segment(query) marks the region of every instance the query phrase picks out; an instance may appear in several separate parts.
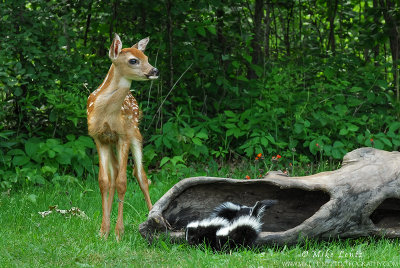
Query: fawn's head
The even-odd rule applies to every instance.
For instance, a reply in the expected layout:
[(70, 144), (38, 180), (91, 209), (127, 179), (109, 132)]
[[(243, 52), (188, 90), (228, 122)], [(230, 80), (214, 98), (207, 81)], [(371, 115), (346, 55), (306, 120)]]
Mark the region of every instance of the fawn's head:
[(148, 63), (148, 57), (143, 53), (149, 41), (148, 37), (141, 40), (130, 48), (126, 48), (122, 49), (122, 43), (120, 38), (116, 33), (110, 48), (109, 52), (109, 56), (114, 65), (122, 76), (129, 80), (141, 81), (157, 79), (159, 74), (159, 70)]

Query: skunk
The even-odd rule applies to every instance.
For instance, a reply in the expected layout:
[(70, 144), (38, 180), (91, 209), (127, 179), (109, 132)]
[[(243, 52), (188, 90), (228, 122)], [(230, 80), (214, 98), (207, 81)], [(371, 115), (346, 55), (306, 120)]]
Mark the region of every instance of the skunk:
[(220, 229), (216, 233), (216, 237), (217, 243), (221, 248), (225, 246), (241, 246), (248, 247), (253, 245), (261, 231), (262, 223), (260, 220), (260, 218), (248, 215), (238, 217), (229, 225)]
[(185, 236), (188, 244), (193, 245), (205, 243), (213, 248), (217, 248), (216, 232), (220, 229), (225, 227), (229, 225), (229, 223), (226, 219), (219, 217), (212, 218), (208, 218), (200, 221), (195, 221), (191, 222), (187, 225), (186, 230)]
[(199, 244), (205, 242), (213, 248), (216, 249), (222, 249), (225, 245), (232, 246), (252, 246), (261, 231), (262, 223), (262, 218), (265, 210), (276, 204), (277, 200), (264, 200), (262, 201), (257, 201), (253, 207), (250, 207), (230, 202), (225, 202), (216, 207), (211, 214), (210, 217), (200, 221), (194, 221), (189, 223), (186, 228), (186, 239), (190, 245)]

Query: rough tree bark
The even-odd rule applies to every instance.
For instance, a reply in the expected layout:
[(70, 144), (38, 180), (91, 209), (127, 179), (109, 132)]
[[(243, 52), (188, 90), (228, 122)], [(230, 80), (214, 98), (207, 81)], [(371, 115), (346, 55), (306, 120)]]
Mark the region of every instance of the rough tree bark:
[(331, 50), (334, 54), (336, 49), (335, 36), (335, 31), (334, 33), (335, 25), (335, 19), (338, 6), (338, 0), (330, 0), (327, 5), (328, 9), (327, 14), (328, 12), (329, 26), (329, 35), (327, 49), (331, 48)]
[[(112, 41), (114, 37), (114, 33), (118, 32), (116, 28), (117, 28), (118, 24), (117, 22), (118, 18), (117, 13), (119, 3), (118, 0), (116, 0), (111, 4), (112, 6), (112, 15), (110, 19), (109, 33), (109, 37), (110, 41)], [(116, 26), (114, 30), (114, 25)]]
[(167, 234), (174, 242), (180, 242), (184, 240), (184, 229), (188, 222), (206, 217), (215, 206), (225, 201), (229, 201), (252, 206), (257, 200), (272, 199), (277, 199), (279, 203), (267, 211), (263, 219), (263, 229), (257, 241), (258, 244), (280, 245), (297, 243), (306, 238), (325, 239), (333, 237), (347, 238), (374, 235), (392, 238), (400, 236), (400, 152), (388, 152), (372, 148), (360, 148), (345, 155), (342, 168), (335, 171), (321, 173), (303, 177), (287, 177), (277, 172), (269, 173), (265, 178), (256, 180), (239, 180), (224, 178), (199, 177), (182, 180), (170, 189), (153, 207), (146, 222), (142, 223), (139, 228), (141, 235), (150, 241), (161, 232)]
[(91, 2), (88, 5), (88, 10), (87, 14), (86, 25), (84, 35), (84, 44), (85, 48), (87, 46), (87, 42), (88, 34), (90, 26), (91, 21), (92, 11), (93, 1), (89, 1)]
[(271, 6), (273, 6), (266, 1), (265, 6), (266, 4), (266, 13), (264, 18), (265, 32), (264, 36), (265, 38), (264, 58), (264, 61), (266, 61), (269, 59), (270, 53), (270, 41), (271, 23)]
[(167, 0), (166, 2), (167, 16), (167, 26), (166, 24), (167, 29), (168, 41), (168, 48), (169, 66), (170, 76), (169, 83), (169, 87), (172, 88), (174, 83), (174, 75), (173, 56), (173, 47), (172, 32), (173, 30), (171, 8), (172, 8), (172, 4), (171, 0)]
[[(380, 47), (378, 42), (373, 49), (374, 59), (374, 65), (377, 66), (379, 65), (379, 53)], [(373, 8), (374, 10), (378, 9), (378, 0), (373, 0)], [(379, 25), (379, 18), (378, 16), (374, 16), (374, 21), (375, 25)]]
[[(263, 6), (264, 4), (263, 0), (256, 0), (255, 3), (254, 11), (253, 26), (253, 38), (251, 42), (252, 52), (252, 62), (251, 62), (253, 65), (257, 65), (261, 64), (262, 60), (262, 55), (261, 46), (262, 42), (261, 27), (262, 19), (264, 14), (264, 10)], [(255, 71), (249, 65), (247, 76), (248, 79), (253, 79), (257, 78), (257, 75)]]

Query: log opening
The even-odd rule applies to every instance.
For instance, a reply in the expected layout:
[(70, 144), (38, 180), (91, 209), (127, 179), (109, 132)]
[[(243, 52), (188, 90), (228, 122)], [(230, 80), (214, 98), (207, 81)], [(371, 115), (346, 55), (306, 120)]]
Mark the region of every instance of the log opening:
[(391, 228), (398, 229), (400, 232), (400, 199), (394, 198), (388, 198), (383, 201), (373, 212), (370, 217), (370, 218), (376, 227), (383, 228)]
[(330, 200), (329, 194), (322, 191), (308, 191), (295, 188), (285, 189), (260, 181), (251, 181), (247, 184), (217, 183), (202, 184), (195, 187), (189, 187), (173, 200), (163, 212), (163, 216), (169, 223), (175, 231), (183, 231), (188, 222), (208, 217), (212, 211), (214, 207), (226, 201), (251, 206), (257, 201), (268, 199), (274, 199), (279, 201), (279, 203), (266, 211), (263, 220), (263, 232), (278, 232), (291, 229), (299, 225), (316, 213), (320, 207)]

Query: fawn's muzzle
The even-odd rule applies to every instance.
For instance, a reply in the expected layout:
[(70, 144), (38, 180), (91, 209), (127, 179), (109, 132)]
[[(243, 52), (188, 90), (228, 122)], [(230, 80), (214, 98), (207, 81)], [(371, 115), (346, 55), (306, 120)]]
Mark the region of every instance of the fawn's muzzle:
[(148, 75), (147, 75), (149, 79), (157, 79), (159, 75), (159, 70), (157, 68), (153, 68), (149, 73)]

